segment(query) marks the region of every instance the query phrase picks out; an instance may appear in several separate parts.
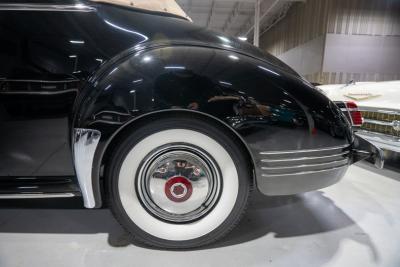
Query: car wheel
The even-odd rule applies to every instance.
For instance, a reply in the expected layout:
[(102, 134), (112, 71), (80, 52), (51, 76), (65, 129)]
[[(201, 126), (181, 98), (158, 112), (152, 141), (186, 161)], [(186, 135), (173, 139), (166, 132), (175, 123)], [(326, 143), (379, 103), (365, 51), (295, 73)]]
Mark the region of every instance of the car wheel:
[(201, 246), (215, 241), (230, 231), (239, 221), (246, 208), (252, 183), (251, 172), (245, 151), (236, 144), (234, 138), (215, 125), (201, 120), (184, 118), (164, 119), (153, 121), (126, 135), (113, 152), (107, 173), (108, 200), (112, 211), (119, 222), (132, 236), (135, 240), (154, 246), (166, 248), (187, 248)]

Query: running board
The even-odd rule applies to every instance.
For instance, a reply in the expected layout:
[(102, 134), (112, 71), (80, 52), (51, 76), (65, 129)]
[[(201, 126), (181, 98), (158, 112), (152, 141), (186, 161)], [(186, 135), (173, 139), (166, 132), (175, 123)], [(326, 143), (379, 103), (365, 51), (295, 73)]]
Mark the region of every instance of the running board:
[(70, 197), (81, 196), (79, 188), (75, 182), (73, 177), (0, 177), (0, 199), (12, 199), (35, 198), (65, 198)]

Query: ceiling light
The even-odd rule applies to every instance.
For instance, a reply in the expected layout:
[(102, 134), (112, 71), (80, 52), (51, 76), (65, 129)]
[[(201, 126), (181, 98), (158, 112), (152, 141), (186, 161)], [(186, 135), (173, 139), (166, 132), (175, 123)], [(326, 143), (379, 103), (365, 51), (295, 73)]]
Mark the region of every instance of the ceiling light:
[(69, 42), (73, 44), (83, 44), (86, 43), (82, 40), (70, 40)]

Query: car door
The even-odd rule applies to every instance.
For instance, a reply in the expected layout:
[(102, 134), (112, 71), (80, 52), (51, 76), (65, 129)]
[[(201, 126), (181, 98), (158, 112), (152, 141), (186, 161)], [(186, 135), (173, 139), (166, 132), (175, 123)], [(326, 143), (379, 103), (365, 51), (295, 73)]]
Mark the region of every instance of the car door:
[(96, 14), (92, 12), (84, 12), (69, 10), (65, 12), (60, 11), (33, 9), (19, 9), (17, 5), (12, 11), (0, 7), (0, 177), (70, 176), (74, 175), (70, 145), (70, 133), (69, 120), (74, 101), (88, 73), (99, 65), (103, 59), (101, 53), (89, 45), (87, 41), (87, 32), (80, 30), (80, 25), (90, 24), (92, 20), (96, 20)]

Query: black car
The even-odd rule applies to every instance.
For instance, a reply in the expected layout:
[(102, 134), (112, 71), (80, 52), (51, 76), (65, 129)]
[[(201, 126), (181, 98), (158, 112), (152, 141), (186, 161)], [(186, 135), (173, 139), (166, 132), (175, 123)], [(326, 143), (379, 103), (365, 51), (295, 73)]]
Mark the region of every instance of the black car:
[(319, 189), (336, 183), (345, 173), (349, 165), (364, 158), (371, 158), (379, 168), (383, 163), (381, 151), (352, 133), (350, 123), (337, 106), (281, 61), (243, 41), (198, 27), (181, 13), (164, 9), (148, 10), (133, 1), (118, 0), (116, 5), (105, 1), (44, 1), (40, 3), (0, 3), (0, 199), (82, 197), (86, 208), (99, 208), (107, 204), (117, 219), (135, 239), (150, 245), (169, 248), (185, 248), (199, 246), (213, 242), (229, 232), (242, 216), (253, 188), (266, 195), (289, 195)]

